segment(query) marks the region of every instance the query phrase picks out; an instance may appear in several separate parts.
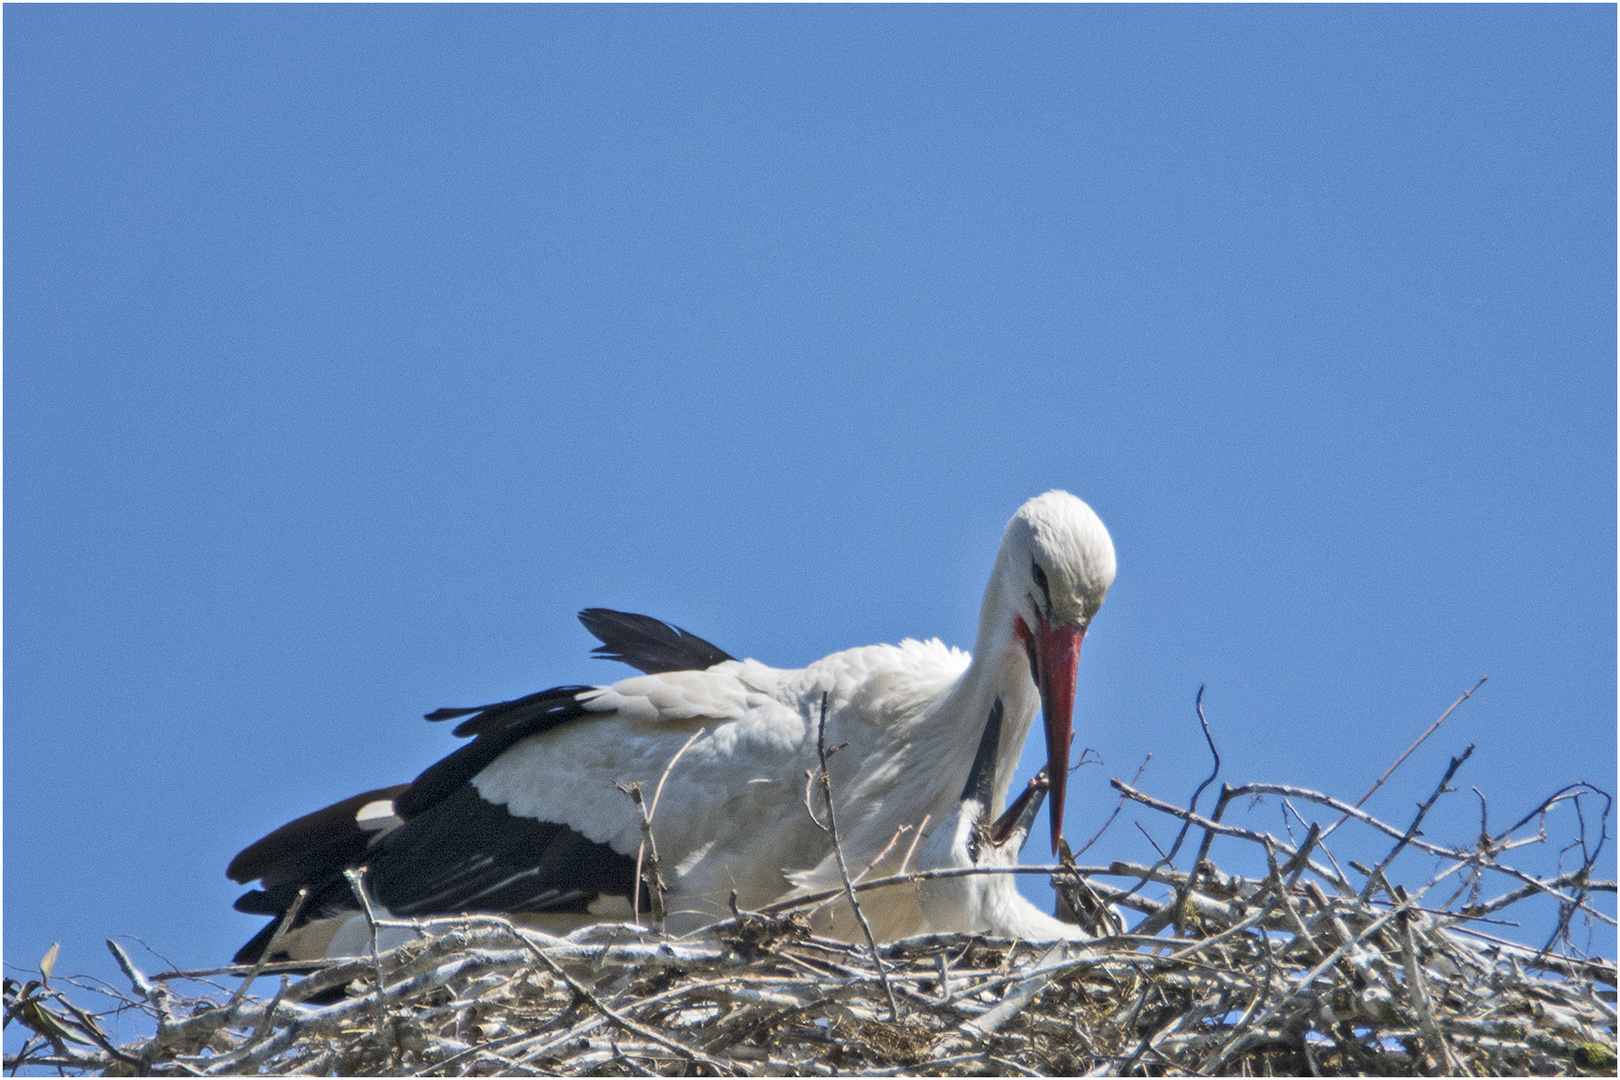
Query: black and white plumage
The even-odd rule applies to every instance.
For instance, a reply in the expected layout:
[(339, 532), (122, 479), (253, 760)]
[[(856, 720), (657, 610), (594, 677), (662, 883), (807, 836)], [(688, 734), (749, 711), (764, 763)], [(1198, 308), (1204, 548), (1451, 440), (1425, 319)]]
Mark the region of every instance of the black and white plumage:
[[(994, 814), (1006, 799), (1016, 761), (1037, 712), (1044, 712), (1055, 848), (1060, 825), (1079, 645), (1114, 577), (1114, 552), (1105, 527), (1080, 499), (1054, 490), (1023, 505), (1007, 525), (982, 604), (975, 652), (971, 656), (934, 640), (850, 649), (795, 670), (734, 658), (698, 637), (646, 617), (589, 609), (580, 618), (604, 642), (596, 653), (630, 662), (645, 674), (606, 686), (565, 686), (481, 708), (438, 710), (429, 719), (463, 719), (454, 733), (472, 740), (401, 787), (368, 792), (287, 825), (242, 852), (228, 869), (232, 879), (265, 885), (237, 903), (242, 910), (277, 916), (303, 886), (311, 890), (298, 926), (278, 950), (295, 959), (358, 953), (364, 948), (343, 868), (364, 864), (373, 897), (395, 917), (493, 910), (557, 929), (630, 914), (640, 827), (633, 805), (615, 786), (634, 781), (655, 785), (675, 758), (653, 825), (668, 891), (669, 927), (678, 933), (726, 916), (732, 891), (745, 909), (836, 886), (840, 880), (829, 839), (805, 810), (805, 773), (817, 766), (816, 737), (824, 700), (827, 744), (843, 748), (829, 761), (846, 861), (875, 875), (896, 870), (910, 843), (891, 843), (902, 829), (924, 829), (926, 850), (952, 857), (939, 829), (963, 818), (963, 783), (973, 770), (992, 705), (1000, 705), (994, 751), (974, 781), (981, 814)], [(888, 938), (929, 926), (913, 886), (873, 892), (862, 905), (877, 932)], [(847, 915), (832, 910), (826, 930), (853, 937)], [(270, 938), (268, 928), (238, 955), (255, 959)], [(992, 903), (988, 931), (1027, 934), (1027, 927), (997, 924)]]

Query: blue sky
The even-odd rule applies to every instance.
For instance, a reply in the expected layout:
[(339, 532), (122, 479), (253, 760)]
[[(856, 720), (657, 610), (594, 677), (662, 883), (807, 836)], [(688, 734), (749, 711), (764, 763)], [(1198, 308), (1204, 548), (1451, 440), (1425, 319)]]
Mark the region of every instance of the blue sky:
[[(116, 977), (101, 939), (128, 933), (188, 967), (221, 962), (257, 928), (222, 871), (233, 852), (287, 819), (368, 787), (406, 780), (455, 745), (423, 712), (628, 673), (593, 659), (573, 612), (594, 604), (658, 614), (739, 653), (789, 667), (852, 645), (934, 635), (966, 648), (1002, 524), (1027, 497), (1060, 486), (1090, 501), (1113, 532), (1121, 570), (1081, 663), (1076, 740), (1104, 758), (1073, 778), (1067, 832), (1087, 837), (1114, 805), (1107, 783), (1154, 755), (1141, 786), (1183, 801), (1209, 765), (1191, 706), (1201, 683), (1230, 781), (1284, 781), (1353, 799), (1480, 674), (1491, 679), (1368, 806), (1403, 823), (1464, 744), (1479, 745), (1427, 834), (1469, 844), (1478, 827), (1477, 785), (1502, 824), (1568, 781), (1614, 786), (1616, 757), (1616, 19), (1614, 7), (6, 7), (5, 22), (5, 941), (8, 972), (62, 941), (59, 969)], [(1092, 856), (1143, 859), (1147, 843), (1122, 822)], [(1553, 844), (1521, 862), (1546, 873), (1559, 857)], [(1279, 829), (1275, 805), (1249, 819)]]

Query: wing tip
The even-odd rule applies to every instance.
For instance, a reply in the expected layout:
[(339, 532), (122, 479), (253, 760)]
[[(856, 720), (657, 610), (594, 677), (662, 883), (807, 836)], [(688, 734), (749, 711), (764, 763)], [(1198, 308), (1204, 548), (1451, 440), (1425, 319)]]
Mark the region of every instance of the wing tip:
[(592, 650), (592, 656), (623, 662), (647, 674), (687, 670), (702, 670), (736, 658), (708, 641), (680, 627), (646, 615), (593, 607), (584, 609), (577, 616), (584, 627), (603, 643)]

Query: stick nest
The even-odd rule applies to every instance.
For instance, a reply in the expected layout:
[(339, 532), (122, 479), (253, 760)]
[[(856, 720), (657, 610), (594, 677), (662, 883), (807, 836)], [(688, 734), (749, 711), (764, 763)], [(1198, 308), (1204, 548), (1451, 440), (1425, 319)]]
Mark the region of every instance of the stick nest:
[[(5, 981), (6, 1016), (30, 1032), (6, 1067), (110, 1075), (299, 1074), (547, 1075), (1614, 1075), (1615, 964), (1582, 955), (1569, 943), (1574, 917), (1614, 924), (1594, 903), (1614, 882), (1592, 877), (1604, 832), (1579, 870), (1542, 880), (1512, 869), (1501, 858), (1523, 842), (1545, 841), (1546, 811), (1580, 796), (1608, 798), (1583, 784), (1555, 795), (1512, 830), (1455, 850), (1423, 841), (1418, 826), (1464, 756), (1408, 828), (1401, 829), (1324, 796), (1274, 785), (1225, 786), (1210, 817), (1157, 801), (1116, 780), (1126, 801), (1178, 820), (1183, 838), (1203, 833), (1192, 874), (1173, 868), (1174, 849), (1157, 864), (1050, 867), (1061, 903), (1098, 935), (1093, 941), (1046, 945), (948, 934), (887, 943), (880, 948), (816, 937), (801, 912), (743, 913), (696, 935), (674, 939), (632, 924), (595, 925), (562, 939), (481, 915), (416, 923), (416, 941), (362, 960), (145, 975), (110, 941), (132, 988), (114, 1008), (143, 1010), (156, 1025), (151, 1036), (118, 1045), (95, 1014), (73, 1003), (62, 983), (90, 990), (83, 980)], [(1267, 793), (1347, 815), (1296, 844), (1220, 822), (1233, 798)], [(1520, 945), (1485, 932), (1499, 915), (1528, 900), (1557, 903), (1558, 932), (1545, 948)], [(1377, 866), (1341, 870), (1325, 840), (1340, 823), (1352, 822), (1397, 841)], [(1209, 858), (1210, 841), (1219, 834), (1263, 851), (1267, 873), (1253, 877), (1222, 873)], [(1389, 883), (1388, 867), (1403, 850), (1420, 849), (1440, 858), (1443, 873), (1412, 890)], [(1450, 901), (1422, 901), (1442, 881), (1458, 886)], [(1481, 883), (1508, 877), (1509, 890), (1486, 900)], [(280, 976), (266, 997), (247, 993), (257, 978)], [(1537, 824), (1540, 836), (1515, 839), (1514, 832)]]

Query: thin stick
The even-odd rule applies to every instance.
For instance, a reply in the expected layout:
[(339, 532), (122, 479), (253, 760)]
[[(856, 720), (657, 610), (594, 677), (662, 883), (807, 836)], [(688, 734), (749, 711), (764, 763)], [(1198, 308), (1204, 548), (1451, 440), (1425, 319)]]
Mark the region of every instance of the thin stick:
[(901, 862), (899, 869), (901, 873), (905, 873), (907, 867), (911, 862), (924, 831), (931, 819), (931, 812), (924, 815), (922, 821), (918, 823), (910, 844), (906, 853)]
[(1147, 831), (1143, 825), (1139, 822), (1133, 822), (1133, 824), (1149, 843), (1160, 857), (1160, 861), (1155, 868), (1161, 867), (1169, 864), (1169, 859), (1162, 848)]
[(301, 887), (293, 902), (283, 915), (265, 948), (251, 970), (238, 987), (227, 1004), (226, 1009), (228, 1013), (235, 1010), (243, 999), (252, 983), (261, 975), (278, 945), (295, 922), (309, 894), (308, 886)]
[(825, 691), (822, 696), (817, 738), (817, 747), (820, 766), (818, 780), (826, 802), (828, 823), (827, 827), (846, 895), (870, 946), (872, 957), (888, 1000), (892, 1021), (898, 1022), (899, 1016), (898, 1004), (873, 932), (857, 900), (840, 841), (830, 775), (828, 768), (828, 753), (826, 745), (826, 727), (828, 695)]
[(368, 868), (363, 866), (356, 869), (346, 869), (342, 872), (349, 883), (353, 893), (360, 903), (369, 928), (371, 957), (375, 980), (375, 993), (377, 1034), (380, 1040), (384, 1037), (387, 1012), (382, 1000), (384, 982), (377, 942), (378, 931), (377, 918), (363, 878)]
[(1417, 814), (1412, 823), (1396, 845), (1377, 865), (1369, 877), (1359, 897), (1365, 903), (1383, 878), (1383, 873), (1396, 857), (1418, 834), (1419, 828), (1425, 816), (1441, 796), (1451, 790), (1449, 783), (1462, 764), (1466, 762), (1476, 747), (1470, 743), (1460, 755), (1452, 758), (1449, 766), (1438, 786), (1428, 800), (1420, 806)]
[(637, 780), (627, 785), (615, 783), (615, 787), (630, 798), (635, 807), (642, 836), (637, 855), (633, 888), (633, 919), (639, 925), (639, 901), (642, 888), (647, 890), (649, 901), (649, 913), (662, 932), (666, 914), (663, 899), (664, 883), (661, 876), (660, 862), (652, 832), (650, 816), (642, 794), (642, 784)]
[[(657, 854), (651, 831), (651, 822), (656, 813), (664, 787), (675, 765), (696, 740), (705, 733), (706, 728), (699, 728), (672, 757), (661, 774), (650, 808), (643, 807), (639, 791), (639, 782), (633, 782), (628, 789), (624, 785), (614, 784), (617, 789), (631, 796), (637, 807), (643, 838), (637, 852), (632, 895), (632, 921), (639, 925), (641, 884), (643, 880), (643, 858), (651, 849), (654, 865), (652, 875), (657, 884), (648, 883), (650, 904), (657, 910), (653, 913), (662, 931), (664, 922), (664, 908), (662, 900), (663, 881), (658, 866)], [(637, 794), (631, 795), (632, 788)]]
[[(1454, 701), (1428, 729), (1423, 732), (1369, 788), (1353, 805), (1359, 808), (1378, 790), (1406, 759), (1422, 745), (1464, 701), (1468, 700), (1489, 677), (1483, 674), (1477, 682)], [(1347, 813), (1323, 832), (1324, 839), (1340, 826), (1351, 815)]]
[(656, 788), (652, 803), (647, 815), (650, 821), (656, 814), (664, 787), (675, 765), (692, 745), (706, 732), (706, 728), (699, 728), (672, 757), (663, 772)]
[[(1205, 788), (1218, 777), (1221, 766), (1220, 755), (1215, 745), (1210, 727), (1202, 707), (1202, 698), (1207, 687), (1202, 683), (1195, 699), (1195, 708), (1207, 744), (1213, 759), (1212, 772), (1194, 791), (1182, 826), (1168, 853), (1160, 852), (1161, 858), (1152, 869), (1173, 865), (1173, 860), (1179, 851), (1194, 820), (1198, 800)], [(1131, 891), (1133, 892), (1147, 884), (1148, 879), (1144, 877)], [(1206, 851), (1213, 836), (1206, 834), (1203, 850)], [(1115, 788), (1124, 791), (1116, 777), (1110, 782)], [(1184, 897), (1178, 900), (1175, 917), (1180, 919), (1179, 909)], [(1223, 802), (1217, 804), (1216, 821), (1224, 806)], [(1191, 873), (1195, 877), (1198, 867), (1196, 859)], [(1146, 830), (1138, 827), (1146, 836)], [(1158, 845), (1154, 843), (1155, 850), (1159, 850)]]
[[(1218, 776), (1221, 766), (1221, 759), (1213, 739), (1211, 730), (1202, 706), (1202, 700), (1206, 687), (1202, 683), (1195, 700), (1195, 708), (1207, 744), (1213, 759), (1212, 771), (1194, 791), (1188, 806), (1189, 813), (1196, 813), (1198, 801), (1202, 793)], [(1192, 822), (1190, 816), (1184, 823), (1168, 855), (1163, 857), (1167, 865), (1172, 861), (1183, 843)], [(1200, 858), (1206, 853), (1211, 836), (1206, 834), (1206, 839)], [(1198, 867), (1196, 860), (1191, 872), (1195, 877)], [(1219, 819), (1218, 811), (1215, 816), (1215, 820)]]
[[(1106, 832), (1120, 813), (1126, 800), (1122, 795), (1114, 810), (1093, 836), (1077, 851), (1072, 855), (1076, 859), (1097, 842)], [(1135, 786), (1151, 760), (1152, 754), (1148, 753), (1133, 777), (1130, 785)]]

